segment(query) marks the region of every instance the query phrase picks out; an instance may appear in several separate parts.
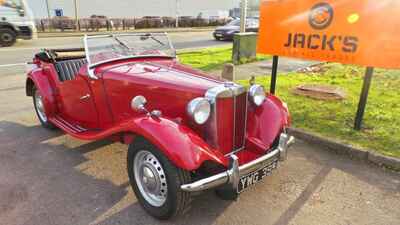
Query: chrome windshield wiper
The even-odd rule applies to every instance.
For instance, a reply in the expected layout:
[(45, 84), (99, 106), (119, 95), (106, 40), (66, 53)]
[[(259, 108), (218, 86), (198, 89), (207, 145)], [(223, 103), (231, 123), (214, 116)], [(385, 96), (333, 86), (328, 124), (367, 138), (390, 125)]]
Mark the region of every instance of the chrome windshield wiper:
[(120, 40), (115, 36), (113, 36), (114, 40), (116, 40), (119, 44), (125, 48), (130, 51), (132, 50), (130, 47)]
[(165, 46), (165, 43), (164, 43), (158, 39), (153, 36), (152, 34), (148, 33), (149, 34), (144, 34), (146, 35), (142, 36), (141, 40), (148, 40), (146, 39), (150, 38), (158, 43), (162, 46)]

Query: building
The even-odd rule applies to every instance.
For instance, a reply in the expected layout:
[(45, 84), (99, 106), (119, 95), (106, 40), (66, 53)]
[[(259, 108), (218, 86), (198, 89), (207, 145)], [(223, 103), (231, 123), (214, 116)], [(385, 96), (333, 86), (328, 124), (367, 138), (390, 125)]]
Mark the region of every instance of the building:
[[(90, 17), (92, 15), (103, 15), (112, 18), (140, 17), (145, 16), (168, 16), (175, 17), (177, 12), (181, 16), (198, 16), (200, 12), (224, 11), (229, 12), (230, 9), (237, 8), (240, 4), (240, 0), (111, 0), (76, 0), (78, 8), (78, 14), (80, 18)], [(50, 15), (52, 16), (61, 15), (71, 17), (75, 17), (74, 6), (74, 0), (27, 0), (28, 3), (36, 18), (47, 18), (48, 11), (47, 13), (46, 1), (48, 2)], [(257, 2), (260, 0), (250, 0), (250, 2)]]

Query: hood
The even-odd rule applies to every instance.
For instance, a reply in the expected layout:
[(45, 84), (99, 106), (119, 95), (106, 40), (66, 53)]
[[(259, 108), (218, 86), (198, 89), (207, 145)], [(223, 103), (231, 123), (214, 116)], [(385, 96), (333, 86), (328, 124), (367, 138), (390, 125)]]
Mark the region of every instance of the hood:
[(157, 86), (184, 92), (198, 94), (202, 95), (209, 89), (223, 83), (221, 79), (183, 65), (175, 62), (169, 62), (158, 61), (154, 62), (138, 62), (128, 63), (112, 67), (104, 70), (107, 74), (122, 75), (124, 79), (141, 83), (142, 82), (146, 82), (151, 85)]
[(186, 108), (188, 103), (195, 98), (200, 97), (204, 97), (206, 92), (211, 88), (222, 84), (224, 81), (188, 67), (181, 65), (173, 60), (162, 60), (154, 61), (145, 61), (128, 62), (106, 66), (103, 66), (97, 70), (103, 77), (106, 92), (112, 105), (113, 113), (118, 117), (117, 120), (127, 119), (134, 114), (130, 107), (130, 102), (134, 96), (142, 95), (146, 98), (148, 103), (146, 106), (150, 110), (161, 110), (163, 114), (171, 118), (187, 119), (186, 114)]

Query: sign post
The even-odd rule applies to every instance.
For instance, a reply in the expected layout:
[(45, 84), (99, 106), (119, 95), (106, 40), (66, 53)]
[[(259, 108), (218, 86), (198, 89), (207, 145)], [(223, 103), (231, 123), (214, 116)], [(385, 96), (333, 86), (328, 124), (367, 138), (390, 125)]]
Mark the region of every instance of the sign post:
[(278, 56), (284, 56), (328, 62), (335, 62), (359, 65), (367, 67), (354, 127), (357, 131), (361, 129), (363, 117), (365, 110), (374, 67), (393, 69), (400, 69), (400, 28), (400, 1), (394, 0), (366, 0), (352, 1), (330, 0), (261, 0), (260, 11), (260, 29), (257, 49), (258, 53), (274, 55), (273, 67), (271, 78), (271, 93), (275, 93), (276, 81), (276, 74), (278, 62)]
[(78, 5), (77, 0), (74, 0), (74, 4), (75, 18), (75, 22), (76, 30), (79, 31), (80, 29), (79, 19), (78, 10)]
[(270, 88), (270, 92), (271, 94), (275, 94), (276, 90), (277, 75), (278, 65), (279, 57), (277, 56), (273, 56), (273, 61), (272, 66), (271, 77)]
[(354, 129), (357, 130), (361, 130), (363, 118), (367, 102), (369, 91), (372, 79), (374, 67), (367, 67), (367, 68), (364, 79), (363, 86), (360, 97), (360, 99), (356, 116), (355, 121)]

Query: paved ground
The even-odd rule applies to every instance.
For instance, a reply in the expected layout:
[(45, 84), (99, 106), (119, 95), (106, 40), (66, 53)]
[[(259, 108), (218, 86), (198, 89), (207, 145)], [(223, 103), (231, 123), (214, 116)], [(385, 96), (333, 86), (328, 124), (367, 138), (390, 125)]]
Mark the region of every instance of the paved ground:
[(32, 100), (24, 96), (24, 74), (4, 74), (0, 75), (0, 225), (61, 225), (120, 224), (126, 225), (143, 224), (187, 224), (198, 225), (225, 224), (322, 225), (340, 225), (357, 224), (396, 225), (400, 224), (400, 175), (337, 155), (299, 141), (291, 151), (288, 160), (270, 177), (241, 195), (238, 202), (230, 202), (219, 200), (211, 191), (195, 197), (191, 211), (185, 216), (169, 222), (160, 222), (151, 218), (141, 209), (128, 184), (126, 168), (126, 154), (127, 146), (102, 141), (98, 142), (82, 142), (56, 131), (48, 131), (39, 126), (33, 110)]

